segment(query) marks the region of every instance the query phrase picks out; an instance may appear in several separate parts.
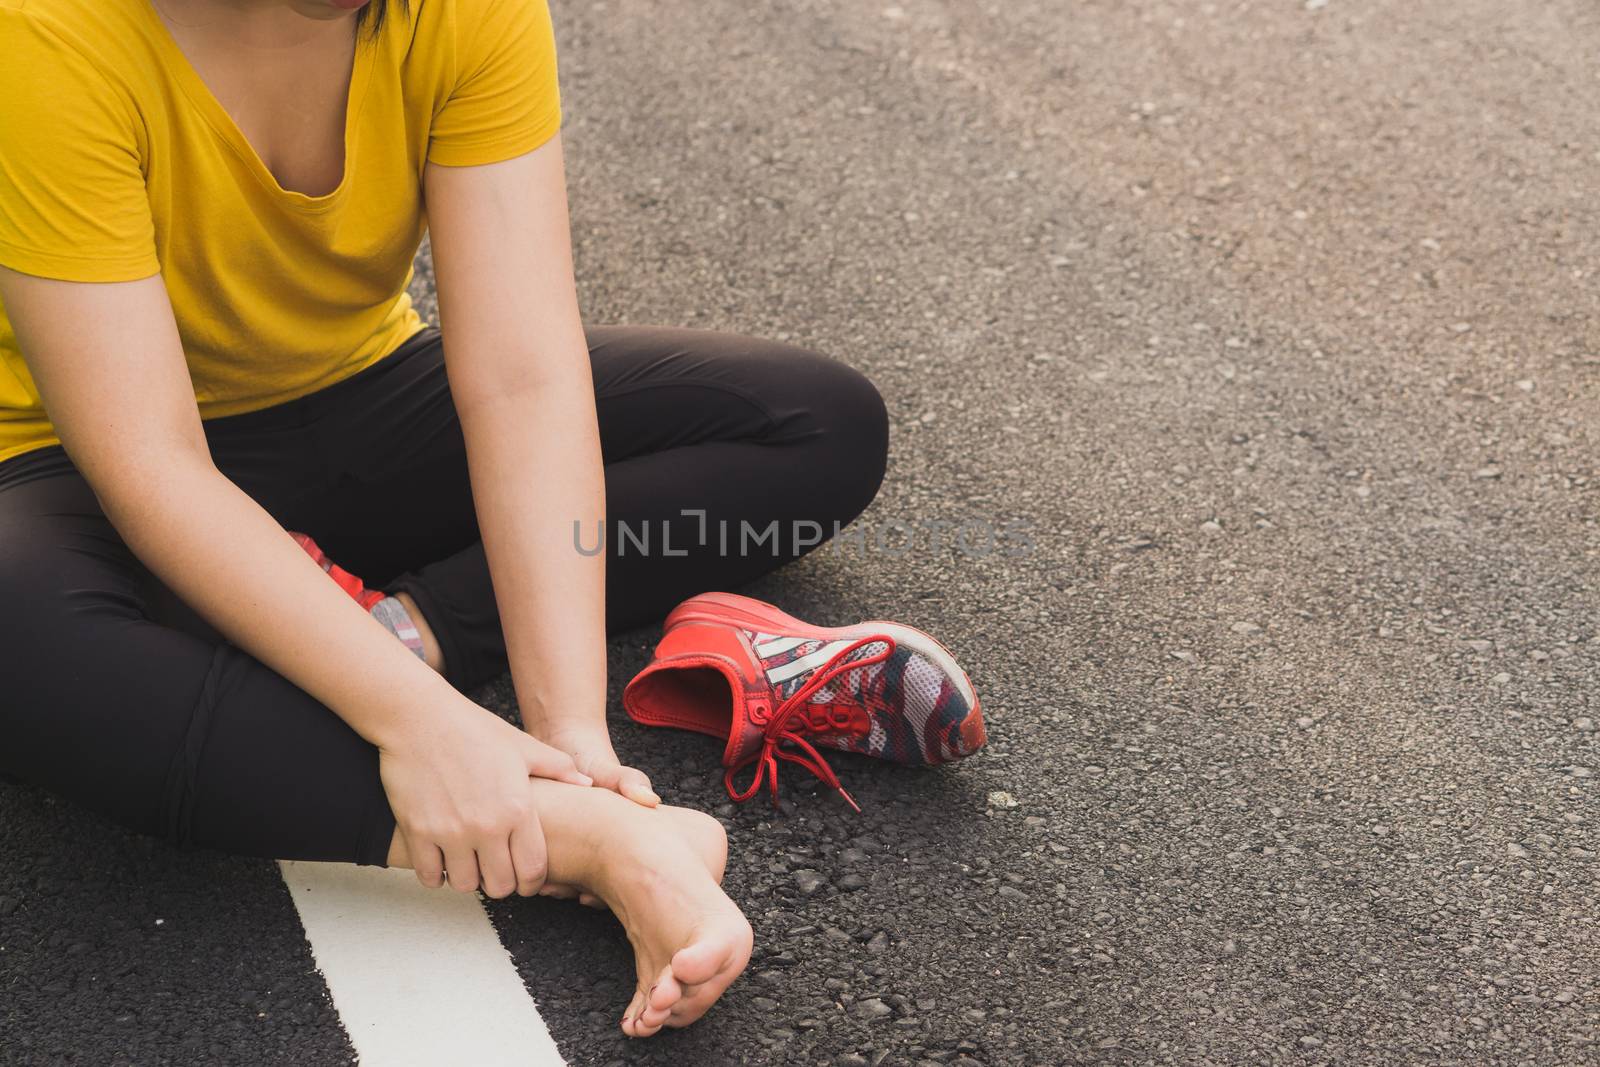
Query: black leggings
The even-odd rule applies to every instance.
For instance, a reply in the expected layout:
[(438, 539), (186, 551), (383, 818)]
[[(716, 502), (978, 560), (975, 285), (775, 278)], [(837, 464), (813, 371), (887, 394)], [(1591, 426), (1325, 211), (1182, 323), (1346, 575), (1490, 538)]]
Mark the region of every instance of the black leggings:
[[(379, 779), (376, 750), (323, 704), (219, 635), (133, 557), (60, 445), (0, 462), (0, 772), (81, 802), (136, 830), (178, 842), (265, 857), (383, 864), (395, 824)], [(740, 334), (658, 326), (587, 327), (606, 477), (607, 620), (612, 632), (657, 620), (680, 599), (705, 590), (737, 586), (803, 553), (866, 508), (884, 476), (887, 416), (875, 387), (847, 365), (796, 347)], [(217, 467), (287, 528), (311, 535), (333, 560), (379, 589), (410, 592), (442, 646), (448, 680), (459, 689), (474, 688), (506, 671), (505, 651), (470, 489), (463, 439), (447, 382), (439, 332), (431, 327), (370, 368), (318, 392), (271, 408), (203, 423)], [(577, 539), (582, 550), (596, 551), (600, 531), (586, 530)]]

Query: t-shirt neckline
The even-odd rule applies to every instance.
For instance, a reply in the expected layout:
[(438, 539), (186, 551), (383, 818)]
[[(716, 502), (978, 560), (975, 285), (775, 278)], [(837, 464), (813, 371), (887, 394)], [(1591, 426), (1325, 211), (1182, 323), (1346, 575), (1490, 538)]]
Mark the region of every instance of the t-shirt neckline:
[(355, 168), (356, 128), (377, 47), (375, 42), (357, 39), (345, 109), (343, 136), (343, 166), (339, 183), (327, 193), (315, 196), (283, 188), (234, 120), (189, 60), (150, 0), (138, 0), (137, 5), (145, 13), (147, 22), (168, 69), (186, 96), (214, 131), (244, 162), (261, 184), (276, 197), (306, 211), (328, 210), (339, 202), (351, 184)]

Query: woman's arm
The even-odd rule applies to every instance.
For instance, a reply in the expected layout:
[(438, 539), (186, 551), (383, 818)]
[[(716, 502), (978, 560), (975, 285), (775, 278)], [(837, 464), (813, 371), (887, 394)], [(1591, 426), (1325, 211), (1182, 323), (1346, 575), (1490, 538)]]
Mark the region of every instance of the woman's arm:
[(159, 275), (124, 283), (78, 283), (30, 277), (0, 267), (0, 293), (57, 434), (133, 554), (223, 635), (321, 701), (377, 747), (386, 792), (423, 884), (439, 885), (441, 864), (457, 889), (481, 886), (493, 895), (534, 892), (544, 880), (544, 842), (524, 784), (530, 774), (588, 784), (566, 755), (528, 738), (457, 692), (331, 582), (261, 506), (212, 464), (164, 283)]
[(428, 163), (424, 177), (448, 378), (465, 437), (477, 512), (524, 724), (535, 735), (571, 753), (596, 782), (650, 806), (659, 802), (642, 772), (618, 765), (606, 729), (606, 652), (604, 614), (604, 553), (579, 553), (574, 523), (591, 535), (604, 513), (603, 471), (589, 358), (574, 281), (561, 136), (557, 133), (537, 149), (499, 163), (459, 167)]

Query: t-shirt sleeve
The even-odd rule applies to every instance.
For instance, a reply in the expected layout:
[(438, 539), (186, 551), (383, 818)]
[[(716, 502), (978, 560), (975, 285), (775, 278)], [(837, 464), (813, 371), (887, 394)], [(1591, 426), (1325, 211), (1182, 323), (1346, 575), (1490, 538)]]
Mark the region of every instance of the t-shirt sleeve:
[(460, 166), (496, 162), (528, 152), (544, 143), (560, 129), (561, 115), (555, 37), (547, 0), (456, 0), (454, 77), (441, 107), (435, 112), (430, 131), (428, 161), (440, 164)]
[(132, 106), (106, 75), (47, 25), (17, 10), (0, 7), (0, 138), (0, 265), (22, 273), (63, 280), (100, 282), (137, 280), (159, 272), (153, 222)]

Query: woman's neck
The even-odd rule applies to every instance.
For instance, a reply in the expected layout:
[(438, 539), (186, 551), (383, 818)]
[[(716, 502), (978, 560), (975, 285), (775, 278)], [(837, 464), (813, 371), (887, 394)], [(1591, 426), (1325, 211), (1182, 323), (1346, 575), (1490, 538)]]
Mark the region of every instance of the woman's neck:
[(338, 7), (326, 0), (149, 0), (167, 22), (192, 34), (226, 36), (231, 44), (242, 48), (270, 50), (302, 48), (306, 45), (328, 41), (330, 33), (342, 35), (348, 33), (348, 20), (354, 17), (354, 9)]

